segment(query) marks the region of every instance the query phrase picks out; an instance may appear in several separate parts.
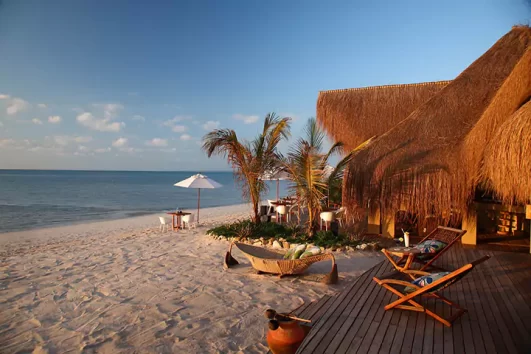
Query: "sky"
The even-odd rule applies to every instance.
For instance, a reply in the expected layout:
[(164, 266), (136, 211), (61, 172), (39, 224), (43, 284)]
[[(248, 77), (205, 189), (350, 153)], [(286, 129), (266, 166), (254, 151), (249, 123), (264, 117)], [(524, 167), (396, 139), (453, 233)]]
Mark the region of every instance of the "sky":
[[(208, 158), (201, 149), (201, 138), (214, 128), (232, 128), (242, 138), (251, 139), (258, 133), (264, 116), (269, 112), (292, 117), (292, 140), (299, 136), (307, 119), (314, 115), (319, 90), (453, 79), (516, 24), (530, 24), (531, 4), (526, 0), (461, 0), (427, 1), (423, 0), (323, 1), (304, 0), (294, 1), (221, 1), (29, 0), (0, 0), (0, 169), (169, 170), (229, 170), (227, 162), (220, 158)], [(282, 142), (281, 149), (286, 150), (289, 142)]]

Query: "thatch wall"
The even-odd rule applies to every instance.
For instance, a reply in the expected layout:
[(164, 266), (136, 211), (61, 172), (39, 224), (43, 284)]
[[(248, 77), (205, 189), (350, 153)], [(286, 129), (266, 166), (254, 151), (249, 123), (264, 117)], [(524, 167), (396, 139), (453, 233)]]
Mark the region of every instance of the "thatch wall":
[(497, 195), (507, 203), (514, 203), (531, 204), (531, 100), (524, 104), (513, 116), (502, 124), (486, 149), (482, 165), (481, 173), (480, 177), (482, 182), (496, 192)]
[[(531, 28), (522, 26), (514, 28), (444, 88), (405, 119), (374, 141), (369, 148), (359, 153), (350, 165), (346, 175), (347, 181), (344, 194), (346, 205), (363, 205), (370, 199), (380, 200), (383, 207), (403, 208), (423, 214), (444, 213), (455, 207), (462, 211), (469, 204), (475, 184), (478, 164), (463, 152), (463, 148), (480, 150), (477, 156), (482, 156), (485, 145), (483, 138), (488, 140), (491, 131), (496, 131), (500, 121), (509, 117), (522, 102), (525, 92), (519, 85), (523, 82), (520, 76), (531, 72), (531, 68), (527, 63), (529, 46), (531, 42)], [(473, 129), (483, 116), (485, 124), (484, 135)], [(470, 133), (477, 137), (467, 139)]]
[(323, 91), (319, 93), (317, 104), (317, 120), (334, 140), (343, 142), (347, 149), (351, 150), (371, 137), (382, 134), (409, 116), (412, 112), (446, 86), (451, 81), (441, 81), (425, 83), (379, 86)]

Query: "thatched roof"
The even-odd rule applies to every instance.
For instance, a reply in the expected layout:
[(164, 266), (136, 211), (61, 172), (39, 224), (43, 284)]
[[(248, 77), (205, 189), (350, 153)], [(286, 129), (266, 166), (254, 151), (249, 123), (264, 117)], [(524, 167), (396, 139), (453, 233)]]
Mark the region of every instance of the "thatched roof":
[(422, 83), (365, 87), (324, 91), (319, 92), (317, 104), (317, 120), (325, 129), (334, 140), (343, 142), (347, 149), (352, 149), (373, 136), (383, 134), (408, 116), (416, 109), (432, 97), (451, 81), (439, 81)]
[(509, 118), (529, 97), (529, 74), (531, 70), (531, 29), (525, 25), (514, 28), (456, 78), (406, 118), (373, 142), (369, 148), (358, 154), (349, 167), (346, 177), (351, 182), (346, 184), (344, 195), (348, 204), (363, 204), (369, 199), (380, 199), (386, 206), (396, 208), (403, 207), (424, 214), (447, 211), (456, 207), (462, 210), (467, 206), (478, 182), (479, 168), (486, 147), (498, 129), (499, 125)]
[(481, 171), (481, 179), (486, 185), (496, 192), (498, 196), (509, 203), (531, 203), (531, 101), (529, 101), (500, 126), (490, 143), (486, 148)]

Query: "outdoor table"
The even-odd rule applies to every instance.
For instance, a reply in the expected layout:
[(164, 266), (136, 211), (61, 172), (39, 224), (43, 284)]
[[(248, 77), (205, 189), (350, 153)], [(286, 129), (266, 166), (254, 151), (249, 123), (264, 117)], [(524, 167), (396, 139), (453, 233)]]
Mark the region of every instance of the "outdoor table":
[(189, 215), (191, 215), (191, 213), (185, 212), (179, 211), (181, 212), (168, 212), (167, 214), (172, 216), (172, 230), (174, 231), (177, 229), (181, 228), (181, 220), (182, 216)]

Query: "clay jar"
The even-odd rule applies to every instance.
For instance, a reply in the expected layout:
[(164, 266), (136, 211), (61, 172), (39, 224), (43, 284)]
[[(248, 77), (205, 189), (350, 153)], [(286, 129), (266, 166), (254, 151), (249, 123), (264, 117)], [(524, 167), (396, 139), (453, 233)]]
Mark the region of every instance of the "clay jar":
[(269, 347), (273, 354), (294, 354), (302, 342), (305, 336), (305, 331), (300, 327), (298, 322), (294, 320), (278, 320), (279, 326), (276, 330), (269, 329), (266, 339)]

